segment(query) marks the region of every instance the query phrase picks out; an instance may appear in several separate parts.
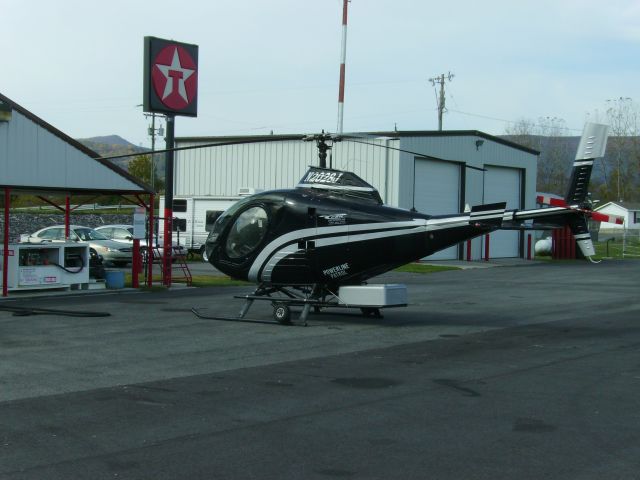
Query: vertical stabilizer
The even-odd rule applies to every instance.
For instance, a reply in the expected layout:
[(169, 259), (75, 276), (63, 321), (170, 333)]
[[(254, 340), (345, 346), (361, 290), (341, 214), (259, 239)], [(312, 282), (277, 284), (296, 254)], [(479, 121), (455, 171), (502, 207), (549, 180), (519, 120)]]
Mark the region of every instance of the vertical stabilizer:
[(588, 227), (587, 220), (583, 217), (572, 217), (568, 223), (579, 248), (584, 257), (591, 257), (595, 255), (595, 251)]
[(576, 155), (569, 185), (569, 189), (565, 197), (566, 202), (570, 205), (581, 204), (586, 200), (589, 183), (594, 161), (597, 158), (603, 157), (605, 153), (608, 131), (608, 125), (591, 123), (587, 123), (584, 128), (583, 132)]

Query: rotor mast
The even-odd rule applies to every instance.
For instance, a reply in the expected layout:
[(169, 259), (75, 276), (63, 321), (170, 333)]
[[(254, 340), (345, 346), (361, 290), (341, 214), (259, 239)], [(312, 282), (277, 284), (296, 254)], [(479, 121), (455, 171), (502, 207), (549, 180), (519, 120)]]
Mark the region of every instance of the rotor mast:
[[(302, 141), (315, 141), (318, 150), (319, 164), (319, 168), (327, 168), (326, 160), (327, 158), (327, 153), (332, 147), (332, 145), (327, 144), (327, 141), (335, 141), (336, 139), (330, 134), (322, 130), (322, 134), (311, 135), (305, 136)], [(329, 168), (333, 168), (331, 163)]]

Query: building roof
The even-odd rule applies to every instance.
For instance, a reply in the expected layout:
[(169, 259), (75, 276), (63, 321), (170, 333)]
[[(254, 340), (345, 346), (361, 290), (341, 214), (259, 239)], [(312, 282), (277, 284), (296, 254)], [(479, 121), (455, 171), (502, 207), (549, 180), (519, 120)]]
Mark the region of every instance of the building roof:
[(121, 194), (154, 193), (151, 188), (121, 168), (105, 159), (100, 158), (99, 154), (75, 140), (7, 97), (0, 93), (0, 102), (10, 106), (13, 111), (12, 119), (8, 122), (0, 122), (0, 187), (29, 192), (62, 192), (92, 194)]
[(610, 201), (594, 209), (597, 211), (602, 209), (610, 205), (616, 205), (620, 207), (629, 211), (640, 211), (640, 203), (634, 202), (614, 201)]

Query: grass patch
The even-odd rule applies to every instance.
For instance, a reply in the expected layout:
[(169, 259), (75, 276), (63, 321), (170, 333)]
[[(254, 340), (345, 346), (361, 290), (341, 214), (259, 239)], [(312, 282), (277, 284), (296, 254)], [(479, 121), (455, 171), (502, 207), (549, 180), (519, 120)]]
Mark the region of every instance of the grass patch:
[(439, 265), (435, 265), (416, 263), (411, 263), (402, 266), (394, 270), (395, 272), (416, 273), (424, 274), (435, 273), (445, 271), (456, 270), (460, 270), (459, 267)]
[[(194, 275), (192, 278), (192, 286), (197, 287), (217, 287), (240, 286), (249, 286), (253, 283), (233, 279), (227, 276), (217, 275)], [(426, 274), (452, 270), (458, 270), (461, 268), (450, 266), (445, 266), (414, 263), (405, 265), (394, 270), (398, 272), (415, 273)], [(144, 291), (162, 291), (166, 289), (161, 283), (162, 279), (160, 275), (154, 275), (153, 280), (154, 284), (153, 287), (145, 287), (144, 282), (143, 275), (140, 273), (139, 280), (140, 289)], [(131, 273), (125, 273), (125, 287), (132, 288), (132, 277)], [(174, 279), (171, 283), (184, 283), (184, 279)]]
[[(246, 286), (251, 285), (251, 283), (239, 280), (234, 280), (227, 276), (209, 275), (194, 275), (192, 278), (192, 286), (197, 287), (208, 287), (215, 286), (219, 287), (236, 286)], [(162, 279), (160, 275), (153, 275), (153, 287), (144, 287), (144, 281), (142, 273), (139, 277), (139, 284), (142, 289), (149, 291), (158, 291), (166, 289), (161, 283)], [(129, 273), (125, 273), (125, 287), (132, 288), (132, 275)], [(172, 283), (185, 283), (184, 279), (179, 278), (177, 279), (172, 279)]]
[(196, 275), (192, 277), (192, 285), (196, 287), (221, 286), (248, 286), (253, 284), (245, 281), (237, 280), (231, 278), (227, 276)]

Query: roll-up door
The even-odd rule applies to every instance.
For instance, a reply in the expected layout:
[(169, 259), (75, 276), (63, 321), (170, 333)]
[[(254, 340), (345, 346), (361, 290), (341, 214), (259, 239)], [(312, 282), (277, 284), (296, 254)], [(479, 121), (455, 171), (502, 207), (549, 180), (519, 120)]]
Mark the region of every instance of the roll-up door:
[[(522, 181), (520, 169), (504, 167), (486, 166), (485, 179), (485, 198), (484, 203), (489, 203), (507, 201), (507, 209), (517, 209), (522, 208), (521, 203), (521, 191)], [(520, 254), (520, 232), (516, 231), (497, 231), (490, 234), (490, 258), (499, 258), (518, 257)]]
[[(415, 207), (419, 212), (433, 215), (460, 213), (460, 192), (461, 176), (460, 163), (431, 160), (415, 158)], [(433, 260), (458, 259), (458, 247), (454, 246), (436, 253), (426, 258)]]

